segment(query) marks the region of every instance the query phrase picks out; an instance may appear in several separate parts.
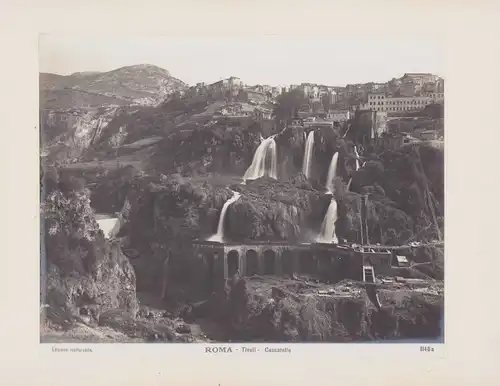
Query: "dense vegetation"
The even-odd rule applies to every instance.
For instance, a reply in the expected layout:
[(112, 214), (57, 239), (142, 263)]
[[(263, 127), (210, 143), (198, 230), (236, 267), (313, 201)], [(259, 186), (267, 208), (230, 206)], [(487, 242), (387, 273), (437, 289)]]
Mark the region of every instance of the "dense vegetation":
[[(311, 241), (318, 232), (330, 201), (323, 191), (329, 166), (334, 152), (339, 154), (334, 194), (338, 204), (337, 234), (339, 239), (354, 243), (360, 243), (360, 200), (362, 195), (369, 195), (368, 222), (370, 242), (391, 245), (403, 244), (413, 240), (432, 241), (442, 237), (444, 210), (444, 151), (420, 144), (389, 151), (369, 145), (362, 154), (364, 166), (356, 171), (354, 145), (366, 132), (369, 122), (363, 116), (352, 121), (351, 133), (344, 138), (342, 129), (317, 129), (315, 135), (312, 175), (308, 180), (301, 172), (304, 150), (304, 128), (290, 128), (276, 134), (279, 180), (264, 178), (241, 185), (240, 179), (251, 161), (263, 133), (262, 126), (252, 119), (234, 121), (205, 116), (189, 121), (187, 115), (200, 114), (213, 101), (208, 97), (184, 98), (174, 94), (158, 106), (119, 110), (110, 120), (108, 128), (87, 154), (89, 159), (108, 152), (111, 141), (118, 131), (126, 133), (121, 144), (129, 144), (146, 137), (157, 136), (163, 137), (151, 150), (147, 169), (140, 171), (132, 167), (119, 168), (113, 171), (103, 168), (76, 174), (72, 170), (44, 169), (42, 203), (47, 302), (77, 317), (88, 307), (96, 314), (117, 308), (137, 312), (136, 289), (160, 294), (165, 257), (169, 255), (169, 285), (175, 292), (178, 300), (194, 300), (207, 295), (203, 282), (207, 269), (195, 254), (192, 241), (215, 234), (222, 206), (232, 195), (231, 190), (241, 192), (241, 198), (228, 208), (224, 235), (231, 241), (266, 240)], [(410, 294), (404, 300), (413, 307), (409, 318), (399, 312), (405, 307), (397, 302), (397, 310), (385, 310), (386, 317), (366, 307), (363, 296), (344, 302), (304, 302), (287, 295), (271, 306), (267, 305), (269, 294), (258, 296), (245, 284), (241, 300), (236, 292), (223, 301), (231, 301), (232, 295), (248, 315), (229, 315), (241, 322), (265, 321), (268, 339), (345, 341), (355, 338), (369, 339), (379, 333), (381, 327), (369, 327), (386, 322), (395, 325), (383, 336), (394, 337), (405, 328), (410, 329), (403, 335), (412, 336), (411, 324), (415, 322), (421, 303)], [(426, 264), (415, 268), (422, 274), (442, 280), (444, 259), (442, 250), (430, 246), (416, 250), (413, 261)], [(294, 91), (281, 95), (274, 111), (275, 121), (283, 123), (308, 102)], [(94, 213), (119, 213), (122, 228), (117, 240), (106, 241), (95, 220)], [(437, 324), (440, 306), (438, 301), (428, 307), (429, 324)], [(352, 323), (345, 319), (351, 311), (359, 317), (355, 322), (359, 328), (348, 332)], [(359, 324), (365, 319), (369, 320), (368, 326)]]
[(135, 273), (129, 261), (123, 254), (120, 246), (115, 242), (106, 241), (96, 222), (90, 203), (90, 195), (88, 190), (84, 188), (80, 180), (67, 176), (59, 179), (56, 169), (44, 171), (42, 182), (42, 194), (43, 200), (41, 204), (42, 218), (42, 301), (55, 309), (59, 309), (74, 318), (91, 314), (96, 320), (100, 313), (111, 309), (120, 308), (135, 313), (138, 307), (135, 290)]

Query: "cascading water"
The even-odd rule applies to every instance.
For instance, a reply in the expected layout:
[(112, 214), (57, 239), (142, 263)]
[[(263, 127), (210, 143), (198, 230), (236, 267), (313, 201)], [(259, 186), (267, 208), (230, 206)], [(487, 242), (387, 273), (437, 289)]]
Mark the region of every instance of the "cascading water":
[(240, 198), (241, 194), (237, 192), (233, 191), (233, 196), (227, 201), (223, 205), (218, 224), (217, 233), (214, 235), (208, 238), (207, 241), (219, 242), (219, 243), (223, 242), (224, 236), (224, 222), (226, 213), (229, 206)]
[(310, 131), (307, 137), (305, 148), (302, 171), (304, 175), (308, 178), (310, 177), (311, 163), (312, 156), (313, 152), (314, 140), (314, 130)]
[(271, 162), (270, 169), (268, 172), (269, 177), (274, 178), (272, 179), (277, 179), (277, 149), (276, 142), (274, 139), (274, 135), (269, 146), (268, 150), (270, 153)]
[(352, 178), (350, 178), (346, 187), (346, 191), (349, 191), (350, 189), (351, 184), (352, 182)]
[(320, 233), (316, 239), (317, 242), (322, 243), (333, 243), (338, 244), (338, 239), (335, 233), (335, 223), (338, 219), (337, 208), (337, 204), (336, 200), (332, 197), (331, 201), (323, 221)]
[(356, 171), (358, 171), (360, 167), (359, 159), (359, 155), (357, 149), (356, 145), (355, 147), (354, 145), (354, 152), (356, 156)]
[[(248, 169), (246, 171), (243, 177), (243, 183), (245, 183), (247, 179), (256, 179), (262, 177), (267, 173), (271, 178), (277, 179), (277, 166), (276, 147), (276, 143), (274, 139), (275, 135), (274, 135), (263, 140), (257, 148), (254, 154), (252, 162)], [(270, 158), (270, 166), (271, 167), (267, 168), (266, 161), (269, 156)]]
[(332, 193), (333, 191), (333, 185), (336, 174), (338, 156), (338, 152), (337, 152), (333, 155), (329, 168), (326, 182), (325, 187), (328, 193)]

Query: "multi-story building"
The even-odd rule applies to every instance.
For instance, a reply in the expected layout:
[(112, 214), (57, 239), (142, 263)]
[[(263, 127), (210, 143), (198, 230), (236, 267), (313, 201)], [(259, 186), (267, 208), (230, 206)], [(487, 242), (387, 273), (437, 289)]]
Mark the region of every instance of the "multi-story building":
[(227, 95), (228, 90), (232, 96), (236, 96), (243, 86), (242, 82), (239, 78), (235, 77), (229, 77), (231, 78), (224, 79), (209, 85), (206, 88), (207, 92), (218, 95)]
[(336, 91), (332, 90), (327, 94), (328, 96), (330, 105), (336, 105), (339, 99)]
[(262, 120), (270, 120), (272, 116), (272, 110), (261, 106), (254, 109), (254, 115), (257, 119)]
[(384, 93), (377, 94), (368, 94), (368, 101), (360, 106), (360, 110), (369, 110), (385, 112), (402, 112), (422, 109), (426, 106), (434, 102), (433, 98), (426, 96), (402, 97), (389, 97)]
[(368, 83), (364, 85), (364, 89), (367, 94), (370, 93), (375, 93), (386, 92), (387, 90), (387, 85), (384, 83)]
[(351, 112), (348, 110), (335, 110), (328, 112), (326, 116), (327, 120), (335, 122), (344, 122), (348, 121), (351, 117)]
[(277, 98), (282, 92), (280, 87), (273, 87), (271, 91), (271, 94), (273, 98)]
[(438, 78), (437, 76), (430, 73), (405, 73), (402, 78), (403, 82), (408, 79), (413, 81), (418, 87), (422, 87), (424, 84), (436, 82)]
[(440, 93), (444, 93), (444, 80), (443, 78), (439, 78), (436, 82), (436, 92)]
[(250, 89), (244, 89), (240, 94), (240, 99), (244, 101), (264, 102), (268, 99), (267, 94), (263, 93), (264, 92), (257, 91)]
[(410, 79), (406, 81), (401, 83), (398, 89), (394, 94), (395, 94), (401, 97), (414, 97), (417, 93), (417, 87), (415, 83)]
[(227, 81), (228, 87), (231, 88), (241, 88), (243, 85), (241, 79), (236, 77), (230, 77)]
[(280, 86), (277, 87), (279, 87), (281, 91), (279, 92), (283, 93), (291, 91), (290, 90), (290, 86), (284, 85)]
[(444, 100), (444, 93), (440, 92), (431, 92), (427, 93), (424, 93), (424, 97), (425, 96), (431, 99), (431, 103), (442, 103)]

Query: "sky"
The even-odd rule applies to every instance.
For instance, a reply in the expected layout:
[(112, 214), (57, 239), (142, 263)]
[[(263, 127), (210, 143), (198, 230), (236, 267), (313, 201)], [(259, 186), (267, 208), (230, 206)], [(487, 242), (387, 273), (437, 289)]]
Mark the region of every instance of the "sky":
[(120, 67), (138, 64), (152, 64), (166, 69), (175, 77), (191, 85), (200, 82), (210, 83), (232, 76), (238, 76), (244, 83), (277, 85), (284, 84), (299, 84), (305, 82), (337, 86), (355, 83), (384, 82), (408, 72), (428, 72), (443, 76), (444, 58), (443, 46), (435, 36), (422, 34), (418, 37), (393, 34), (389, 36), (343, 36), (336, 38), (331, 36), (307, 37), (279, 36), (275, 35), (248, 37), (211, 37), (187, 38), (160, 36), (128, 37), (102, 37), (82, 35), (73, 36), (63, 35), (41, 35), (39, 43), (39, 71), (64, 75), (82, 71), (109, 71)]

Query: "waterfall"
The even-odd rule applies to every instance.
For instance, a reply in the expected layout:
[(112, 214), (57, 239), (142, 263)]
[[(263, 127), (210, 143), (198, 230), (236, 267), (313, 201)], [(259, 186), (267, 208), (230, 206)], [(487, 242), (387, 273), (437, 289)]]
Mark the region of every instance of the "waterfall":
[(354, 145), (354, 152), (356, 156), (356, 171), (358, 171), (360, 167), (359, 159), (359, 155), (357, 149), (356, 145), (355, 147)]
[(208, 238), (207, 241), (212, 241), (221, 243), (222, 241), (223, 243), (224, 235), (224, 222), (226, 213), (229, 206), (233, 203), (238, 200), (241, 195), (240, 193), (233, 191), (233, 195), (230, 199), (225, 202), (222, 208), (218, 224), (217, 233), (214, 235)]
[[(276, 145), (274, 138), (275, 134), (263, 140), (257, 148), (254, 154), (252, 162), (248, 169), (246, 171), (243, 177), (243, 184), (248, 179), (256, 179), (262, 177), (267, 173), (271, 178), (277, 179), (277, 168)], [(271, 164), (269, 169), (266, 164), (267, 157), (271, 157)]]
[(314, 140), (314, 130), (313, 130), (308, 133), (305, 149), (302, 170), (304, 175), (308, 178), (310, 177), (311, 164), (311, 160), (313, 152)]
[[(269, 177), (274, 178), (272, 179), (277, 179), (277, 156), (276, 143), (273, 136), (272, 138), (271, 136), (271, 142), (268, 148), (268, 151), (270, 151), (271, 163), (271, 167), (269, 171), (268, 172)], [(264, 166), (266, 166), (265, 163), (264, 161)], [(267, 157), (267, 152), (266, 155)]]
[(346, 187), (346, 191), (349, 191), (350, 189), (350, 188), (352, 181), (352, 177), (351, 177), (348, 182), (347, 186)]
[(336, 174), (338, 156), (338, 152), (337, 152), (333, 155), (329, 168), (326, 182), (325, 187), (328, 193), (332, 193), (333, 191), (333, 185)]
[(320, 233), (316, 239), (317, 242), (324, 243), (333, 243), (338, 244), (338, 239), (335, 233), (335, 223), (337, 220), (337, 205), (336, 200), (332, 197), (330, 204), (324, 218), (321, 229)]

